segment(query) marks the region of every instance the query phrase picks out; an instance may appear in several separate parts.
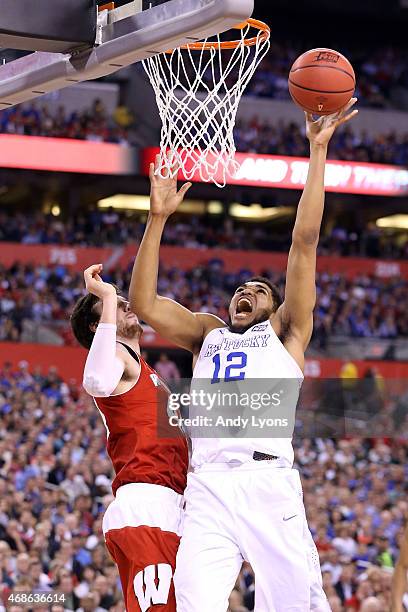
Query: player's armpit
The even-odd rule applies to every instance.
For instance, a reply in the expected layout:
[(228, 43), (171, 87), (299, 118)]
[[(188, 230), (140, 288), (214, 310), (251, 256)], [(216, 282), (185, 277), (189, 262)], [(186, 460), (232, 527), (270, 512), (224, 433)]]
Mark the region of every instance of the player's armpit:
[(120, 380), (111, 395), (119, 395), (125, 393), (136, 384), (139, 378), (141, 370), (140, 362), (135, 360), (133, 356), (132, 357), (122, 344), (117, 344), (117, 352), (116, 354), (117, 358), (123, 360), (124, 364), (124, 370)]
[(153, 328), (159, 335), (178, 346), (191, 352), (195, 351), (197, 347), (201, 345), (208, 331), (225, 325), (219, 318), (214, 315), (201, 313), (195, 314), (171, 299), (160, 296), (156, 296), (150, 310), (142, 316), (143, 320)]
[(295, 236), (289, 254), (286, 278), (285, 300), (278, 312), (282, 322), (282, 326), (286, 333), (283, 335), (294, 336), (299, 342), (305, 351), (311, 339), (313, 327), (313, 313), (316, 303), (316, 257), (317, 241), (309, 241), (297, 240)]
[(293, 331), (289, 331), (282, 339), (284, 347), (296, 362), (300, 368), (304, 373), (305, 363), (305, 354), (304, 343), (303, 339), (299, 337), (295, 330)]
[(208, 334), (215, 329), (223, 328), (227, 326), (224, 321), (217, 316), (209, 313), (196, 313), (195, 315), (201, 322), (203, 329), (203, 336), (199, 344), (194, 347), (195, 351), (198, 349), (201, 349), (202, 342), (203, 342)]

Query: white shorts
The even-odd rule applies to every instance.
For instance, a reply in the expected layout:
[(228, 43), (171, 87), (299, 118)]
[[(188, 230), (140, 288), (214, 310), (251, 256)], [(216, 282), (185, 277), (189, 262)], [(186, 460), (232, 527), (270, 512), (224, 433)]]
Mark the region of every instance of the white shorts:
[(176, 612), (176, 607), (173, 578), (180, 537), (184, 501), (182, 496), (170, 489), (162, 486), (142, 483), (130, 483), (119, 488), (115, 499), (109, 506), (103, 518), (103, 529), (106, 545), (118, 568), (127, 612), (140, 612), (152, 608), (165, 612)]
[(330, 612), (330, 607), (323, 590), (318, 554), (306, 522), (300, 478), (297, 471), (289, 468), (277, 468), (266, 462), (246, 463), (233, 468), (228, 464), (207, 464), (188, 476), (188, 485), (185, 493), (186, 507), (183, 534), (176, 561), (175, 583), (178, 612), (225, 612), (228, 607), (228, 600), (244, 560), (251, 564), (255, 573), (255, 612)]

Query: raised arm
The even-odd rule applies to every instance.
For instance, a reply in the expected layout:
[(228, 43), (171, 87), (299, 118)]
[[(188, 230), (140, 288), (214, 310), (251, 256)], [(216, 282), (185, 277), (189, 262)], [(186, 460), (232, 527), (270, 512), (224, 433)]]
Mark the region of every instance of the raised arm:
[(347, 106), (340, 112), (314, 121), (311, 114), (306, 113), (307, 135), (310, 142), (310, 161), (307, 181), (298, 208), (292, 239), (292, 244), (289, 254), (286, 278), (286, 287), (284, 303), (279, 310), (283, 330), (287, 330), (288, 343), (288, 349), (293, 355), (301, 366), (304, 358), (304, 353), (310, 341), (313, 327), (313, 312), (316, 300), (315, 278), (316, 274), (316, 254), (324, 208), (324, 178), (328, 144), (337, 127), (347, 122), (357, 114), (356, 110), (347, 114), (357, 100), (353, 98)]
[(404, 538), (400, 553), (400, 556), (395, 567), (392, 581), (391, 602), (391, 612), (404, 612), (403, 599), (404, 595), (408, 590), (407, 574), (408, 572), (408, 528), (407, 526), (404, 536)]
[(150, 165), (151, 197), (150, 212), (144, 236), (138, 251), (133, 270), (129, 294), (130, 305), (133, 312), (157, 331), (160, 335), (179, 346), (195, 353), (200, 346), (207, 330), (222, 326), (222, 321), (213, 315), (195, 314), (173, 300), (157, 295), (157, 284), (159, 264), (159, 255), (161, 239), (166, 222), (170, 215), (174, 213), (184, 198), (192, 183), (187, 183), (177, 192), (177, 178), (164, 178), (155, 174), (158, 163), (157, 159), (155, 164)]
[[(116, 341), (117, 329), (117, 306), (118, 300), (116, 291), (113, 285), (104, 282), (100, 276), (102, 265), (98, 264), (89, 267), (84, 273), (85, 284), (88, 291), (98, 297), (101, 302), (101, 315), (86, 361), (83, 379), (83, 387), (92, 397), (109, 397), (118, 387), (121, 382), (129, 361), (128, 355)], [(132, 365), (133, 377), (137, 376), (139, 366)]]

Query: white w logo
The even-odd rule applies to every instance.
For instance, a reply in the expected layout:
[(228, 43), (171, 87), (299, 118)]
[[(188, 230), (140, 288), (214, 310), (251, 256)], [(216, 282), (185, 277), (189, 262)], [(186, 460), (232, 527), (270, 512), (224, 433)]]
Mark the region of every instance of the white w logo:
[(159, 387), (160, 385), (160, 380), (157, 374), (151, 374), (150, 377), (155, 387)]
[[(172, 569), (170, 565), (166, 564), (159, 564), (157, 565), (150, 565), (136, 575), (134, 579), (134, 590), (142, 612), (146, 612), (152, 604), (167, 604), (172, 577)], [(157, 571), (158, 585), (156, 585), (156, 567)]]

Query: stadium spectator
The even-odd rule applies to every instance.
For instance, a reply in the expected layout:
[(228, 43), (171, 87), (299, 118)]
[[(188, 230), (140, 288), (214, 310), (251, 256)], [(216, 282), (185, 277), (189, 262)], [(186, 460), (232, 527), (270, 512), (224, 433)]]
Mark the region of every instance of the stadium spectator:
[(159, 361), (155, 364), (154, 368), (164, 380), (170, 383), (173, 382), (180, 382), (180, 373), (175, 362), (171, 361), (166, 353), (160, 353)]
[[(354, 568), (352, 565), (348, 564), (343, 567), (341, 575), (339, 581), (335, 585), (335, 590), (342, 604), (345, 605), (346, 602), (350, 603), (355, 591)], [(353, 544), (355, 545), (354, 539)], [(333, 544), (335, 546), (334, 541)]]

